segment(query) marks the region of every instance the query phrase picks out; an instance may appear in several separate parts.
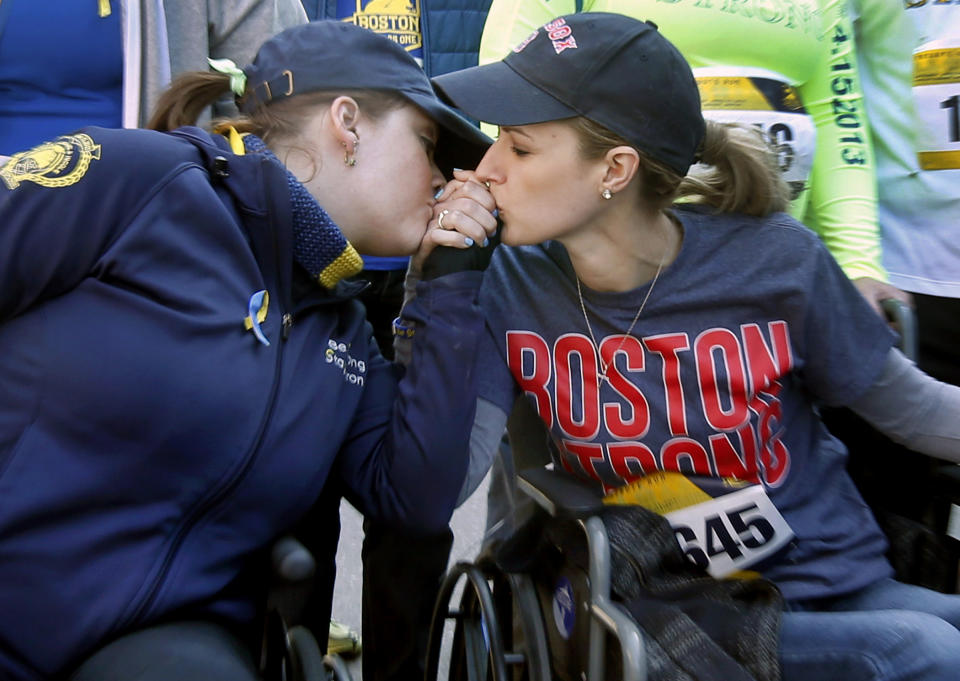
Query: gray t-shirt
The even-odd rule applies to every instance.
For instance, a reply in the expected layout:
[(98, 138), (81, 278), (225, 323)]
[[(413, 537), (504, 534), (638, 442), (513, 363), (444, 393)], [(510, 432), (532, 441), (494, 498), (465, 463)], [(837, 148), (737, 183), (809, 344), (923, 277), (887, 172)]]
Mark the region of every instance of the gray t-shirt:
[(560, 465), (577, 475), (600, 480), (608, 490), (656, 469), (760, 481), (797, 538), (762, 571), (791, 599), (817, 598), (852, 591), (890, 574), (885, 541), (845, 470), (846, 448), (823, 427), (814, 404), (845, 405), (856, 399), (878, 378), (894, 339), (888, 328), (863, 300), (813, 232), (783, 213), (764, 219), (735, 215), (716, 215), (691, 207), (676, 210), (685, 234), (677, 260), (663, 270), (630, 337), (624, 337), (650, 284), (628, 292), (596, 292), (583, 287), (584, 305), (604, 362), (615, 356), (606, 381), (598, 381), (598, 355), (585, 323), (570, 262), (560, 243), (514, 248), (500, 246), (486, 275), (480, 298), (490, 335), (481, 361), (481, 396), (508, 413), (519, 388), (531, 399), (559, 447)]

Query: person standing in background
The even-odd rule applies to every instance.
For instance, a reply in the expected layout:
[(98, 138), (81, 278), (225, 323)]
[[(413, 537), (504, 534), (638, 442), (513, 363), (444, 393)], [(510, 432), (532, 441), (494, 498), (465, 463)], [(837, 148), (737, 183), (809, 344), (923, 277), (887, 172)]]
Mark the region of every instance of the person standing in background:
[(398, 42), (420, 63), (430, 77), (477, 64), (481, 33), (490, 3), (489, 0), (302, 0), (309, 19), (340, 19), (378, 32)]
[[(362, 631), (365, 654), (362, 660), (364, 681), (422, 678), (429, 625), (436, 593), (446, 567), (453, 539), (449, 529), (435, 536), (400, 533), (372, 522), (364, 522)], [(388, 37), (404, 47), (431, 77), (477, 65), (481, 34), (491, 0), (303, 0), (309, 19), (336, 19), (368, 28)], [(398, 316), (403, 300), (403, 286), (408, 259), (373, 257), (362, 253), (365, 268), (358, 277), (370, 283), (361, 297), (382, 353), (388, 358), (393, 358), (393, 320)], [(331, 637), (330, 649), (350, 649), (350, 636), (344, 636), (341, 645)]]
[(845, 0), (787, 0), (755, 11), (745, 4), (699, 0), (660, 2), (649, 0), (493, 0), (484, 31), (479, 61), (482, 65), (502, 58), (517, 44), (556, 15), (578, 12), (612, 12), (654, 22), (666, 37), (674, 43), (693, 68), (700, 90), (704, 115), (711, 120), (757, 126), (777, 153), (778, 164), (791, 189), (790, 213), (816, 230), (847, 275), (879, 314), (881, 299), (909, 297), (889, 284), (882, 265), (876, 214), (876, 184), (856, 68), (854, 42)]
[[(960, 385), (960, 187), (960, 13), (954, 5), (926, 0), (854, 0), (851, 9), (867, 116), (872, 130), (878, 182), (878, 211), (884, 262), (892, 283), (913, 295), (916, 316), (917, 364), (922, 370), (944, 382)], [(833, 415), (830, 427), (841, 434), (851, 451), (850, 466), (862, 491), (891, 540), (890, 557), (900, 579), (951, 593), (957, 588), (957, 543), (944, 532), (947, 519), (938, 501), (932, 476), (943, 464), (915, 452), (909, 452), (879, 436), (846, 411)]]
[(878, 209), (883, 247), (883, 262), (892, 283), (913, 295), (917, 312), (919, 365), (925, 372), (943, 381), (960, 385), (960, 147), (960, 12), (955, 5), (927, 0), (854, 0), (854, 21), (865, 104), (873, 135), (878, 181)]
[[(9, 155), (85, 125), (134, 128), (144, 126), (161, 91), (170, 83), (171, 76), (185, 71), (208, 70), (207, 59), (227, 57), (239, 63), (249, 63), (261, 42), (286, 28), (306, 22), (306, 15), (298, 0), (215, 0), (199, 3), (146, 0), (50, 0), (40, 3), (29, 0), (1, 0), (0, 5), (0, 155)], [(227, 101), (217, 113), (225, 115), (236, 111)]]

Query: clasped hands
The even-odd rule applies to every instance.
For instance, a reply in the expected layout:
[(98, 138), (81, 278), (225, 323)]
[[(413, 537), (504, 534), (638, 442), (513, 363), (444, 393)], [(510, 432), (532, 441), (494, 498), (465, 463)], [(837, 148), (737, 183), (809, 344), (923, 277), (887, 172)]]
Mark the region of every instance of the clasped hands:
[(496, 216), (496, 205), (487, 184), (478, 179), (474, 171), (455, 170), (453, 179), (448, 182), (438, 194), (433, 214), (418, 252), (413, 258), (412, 268), (423, 273), (424, 278), (430, 278), (451, 272), (469, 269), (485, 269), (495, 245), (498, 222)]

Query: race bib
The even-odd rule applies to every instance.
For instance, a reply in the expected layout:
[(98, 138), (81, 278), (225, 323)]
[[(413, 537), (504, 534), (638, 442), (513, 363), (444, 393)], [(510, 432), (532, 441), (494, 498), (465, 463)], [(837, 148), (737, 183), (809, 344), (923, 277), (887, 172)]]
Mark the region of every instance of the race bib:
[(816, 141), (816, 133), (812, 118), (806, 111), (796, 89), (778, 74), (758, 69), (733, 69), (725, 67), (706, 67), (693, 70), (700, 91), (703, 115), (713, 121), (753, 126), (759, 129), (772, 147), (784, 178), (791, 188), (791, 198), (797, 198), (806, 185), (812, 168)]
[(920, 167), (925, 170), (939, 170), (960, 168), (960, 39), (945, 39), (927, 42), (915, 50), (913, 56), (913, 94), (917, 115), (917, 153)]
[(613, 491), (604, 498), (604, 503), (616, 505), (638, 505), (664, 516), (673, 528), (681, 547), (688, 558), (716, 578), (722, 578), (754, 566), (778, 551), (794, 538), (793, 532), (769, 498), (761, 485), (732, 479), (689, 476), (669, 471), (660, 471), (646, 476)]

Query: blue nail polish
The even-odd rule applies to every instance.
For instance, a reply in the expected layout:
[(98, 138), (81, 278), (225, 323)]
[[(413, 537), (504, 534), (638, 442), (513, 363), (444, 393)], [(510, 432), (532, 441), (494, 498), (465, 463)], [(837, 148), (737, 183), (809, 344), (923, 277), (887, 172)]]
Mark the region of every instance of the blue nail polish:
[(498, 209), (494, 209), (492, 212), (493, 217), (495, 217), (495, 218), (499, 216), (499, 211)]
[(482, 244), (483, 247), (487, 247), (489, 244), (489, 238), (485, 238)]
[(440, 198), (443, 194), (444, 192), (444, 188), (442, 187), (437, 190), (437, 191), (434, 196), (435, 200)]
[(475, 242), (474, 241), (473, 239), (469, 237), (465, 237), (464, 242), (466, 246), (473, 246)]

